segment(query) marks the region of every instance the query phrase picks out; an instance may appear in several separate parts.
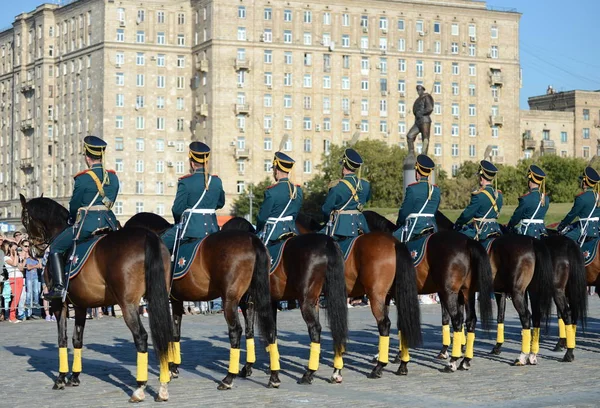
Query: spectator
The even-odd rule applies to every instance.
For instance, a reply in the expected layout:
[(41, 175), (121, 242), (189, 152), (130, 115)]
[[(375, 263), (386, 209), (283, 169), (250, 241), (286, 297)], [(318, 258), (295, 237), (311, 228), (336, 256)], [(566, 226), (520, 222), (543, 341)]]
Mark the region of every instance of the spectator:
[(15, 231), (13, 234), (13, 238), (15, 243), (19, 244), (23, 237), (23, 234), (19, 231)]
[(10, 303), (10, 311), (9, 320), (13, 323), (18, 323), (22, 321), (17, 318), (17, 307), (21, 300), (24, 284), (23, 273), (25, 262), (21, 255), (21, 251), (19, 251), (16, 243), (10, 242), (8, 248), (8, 254), (5, 255), (4, 259), (8, 275), (10, 288), (13, 295), (13, 299)]
[(25, 239), (21, 241), (22, 255), (25, 260), (25, 277), (26, 297), (25, 301), (26, 309), (26, 319), (28, 320), (37, 318), (33, 313), (34, 308), (39, 309), (40, 307), (39, 303), (40, 291), (38, 274), (38, 270), (41, 269), (41, 263), (31, 255), (30, 248), (30, 242)]
[[(4, 236), (0, 233), (0, 293), (2, 293), (5, 283), (8, 287), (8, 278), (5, 274), (5, 266), (4, 259), (5, 255), (4, 248)], [(0, 297), (0, 321), (4, 321), (4, 307), (5, 309), (4, 301), (2, 297)]]

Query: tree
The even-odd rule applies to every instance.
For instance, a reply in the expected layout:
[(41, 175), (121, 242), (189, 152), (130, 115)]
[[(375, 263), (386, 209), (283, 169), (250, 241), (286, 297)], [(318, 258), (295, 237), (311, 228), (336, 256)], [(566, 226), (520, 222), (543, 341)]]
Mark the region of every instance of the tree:
[(250, 211), (250, 200), (247, 193), (251, 192), (254, 196), (253, 201), (253, 205), (251, 222), (255, 223), (259, 209), (264, 200), (264, 192), (273, 182), (268, 178), (255, 185), (250, 183), (245, 193), (241, 194), (234, 202), (232, 211), (232, 215), (242, 217), (246, 217)]

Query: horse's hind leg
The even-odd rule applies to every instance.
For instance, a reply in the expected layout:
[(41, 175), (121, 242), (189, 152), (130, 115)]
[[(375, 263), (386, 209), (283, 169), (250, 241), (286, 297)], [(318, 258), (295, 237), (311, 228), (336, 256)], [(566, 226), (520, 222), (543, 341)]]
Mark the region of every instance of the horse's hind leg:
[(183, 301), (172, 300), (171, 303), (172, 307), (173, 321), (173, 347), (170, 349), (172, 350), (169, 356), (169, 369), (171, 373), (172, 378), (178, 378), (179, 374), (178, 368), (181, 363), (180, 342), (182, 318), (184, 309), (183, 308)]
[(137, 359), (136, 376), (137, 388), (132, 395), (129, 402), (142, 402), (145, 398), (144, 390), (146, 386), (148, 379), (148, 335), (141, 322), (138, 306), (137, 304), (119, 304), (122, 310), (123, 316), (125, 323), (132, 333), (137, 352)]
[(317, 307), (318, 299), (306, 300), (308, 299), (303, 299), (300, 307), (302, 315), (307, 325), (311, 342), (310, 345), (310, 351), (308, 367), (302, 378), (297, 382), (300, 384), (312, 384), (315, 372), (318, 370), (320, 353), (320, 339), (322, 327), (319, 321), (319, 313)]
[(240, 372), (239, 376), (244, 378), (252, 376), (252, 367), (256, 360), (254, 333), (254, 328), (255, 312), (253, 300), (247, 295), (245, 295), (240, 305), (245, 322), (245, 326), (246, 348), (247, 352), (246, 357), (246, 363)]
[(469, 293), (463, 289), (463, 297), (469, 297), (465, 304), (466, 324), (466, 340), (465, 357), (462, 361), (459, 368), (465, 370), (470, 369), (474, 353), (475, 330), (477, 319), (475, 305), (475, 292)]
[(227, 322), (230, 342), (230, 356), (228, 373), (224, 379), (218, 384), (218, 390), (227, 390), (232, 388), (233, 381), (239, 372), (240, 348), (240, 344), (242, 329), (239, 319), (238, 312), (238, 301), (230, 299), (224, 301), (224, 315)]
[(449, 293), (443, 291), (439, 293), (440, 299), (445, 306), (451, 318), (453, 329), (453, 333), (451, 357), (444, 371), (447, 372), (453, 372), (457, 370), (458, 366), (458, 361), (462, 355), (461, 348), (462, 350), (462, 339), (464, 335), (462, 331), (464, 317), (458, 299), (459, 293)]
[(377, 363), (368, 377), (374, 379), (382, 377), (383, 368), (389, 363), (389, 337), (391, 325), (391, 322), (388, 316), (388, 309), (386, 305), (385, 299), (386, 298), (372, 292), (369, 296), (372, 312), (377, 322), (379, 334), (378, 359)]
[[(572, 319), (571, 314), (567, 300), (563, 289), (556, 289), (554, 298), (557, 309), (557, 314), (563, 326), (563, 330), (565, 331), (565, 337), (559, 339), (554, 351), (562, 351), (562, 347), (566, 347), (566, 327), (572, 324)], [(571, 362), (574, 360), (573, 349), (567, 349), (567, 350), (562, 360), (564, 362)], [(560, 342), (564, 340), (564, 344)]]
[(496, 292), (495, 297), (497, 305), (497, 340), (496, 344), (490, 353), (494, 355), (500, 355), (502, 346), (504, 342), (504, 321), (505, 317), (506, 297), (506, 293), (502, 292)]
[(449, 358), (448, 349), (451, 343), (450, 334), (450, 315), (445, 307), (442, 302), (441, 306), (442, 316), (442, 348), (440, 352), (436, 358), (439, 359), (445, 360)]
[(82, 358), (83, 336), (86, 320), (86, 308), (76, 307), (75, 309), (75, 324), (72, 341), (73, 343), (73, 355), (72, 374), (66, 385), (69, 386), (80, 386), (80, 381), (79, 376), (82, 370)]
[(55, 316), (57, 323), (59, 342), (58, 340), (59, 354), (59, 374), (53, 385), (53, 390), (64, 389), (66, 384), (66, 378), (68, 374), (68, 348), (67, 350), (68, 342), (67, 329), (68, 307), (67, 302), (63, 303), (59, 300), (53, 300), (51, 303), (51, 309)]
[(525, 293), (527, 292), (514, 290), (512, 294), (512, 298), (513, 304), (519, 316), (522, 326), (522, 343), (520, 357), (515, 361), (514, 365), (519, 366), (525, 365), (527, 363), (527, 359), (531, 350), (531, 326), (530, 321), (531, 315), (528, 308)]

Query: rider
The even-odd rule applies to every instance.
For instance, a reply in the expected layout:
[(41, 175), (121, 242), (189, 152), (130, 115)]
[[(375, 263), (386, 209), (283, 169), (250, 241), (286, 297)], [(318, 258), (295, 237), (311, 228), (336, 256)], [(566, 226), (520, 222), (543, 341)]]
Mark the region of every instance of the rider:
[[(600, 199), (598, 191), (600, 176), (592, 167), (586, 167), (582, 176), (579, 177), (583, 191), (575, 197), (574, 205), (571, 210), (560, 223), (557, 230), (568, 237), (582, 244), (584, 240), (599, 237), (599, 224), (600, 210), (598, 207)], [(569, 225), (576, 217), (580, 217), (578, 221)]]
[(69, 205), (69, 226), (56, 237), (50, 246), (48, 264), (48, 268), (54, 286), (43, 296), (47, 299), (63, 299), (66, 292), (64, 281), (64, 253), (73, 245), (73, 241), (83, 240), (91, 236), (95, 231), (105, 229), (116, 230), (118, 225), (117, 220), (112, 210), (119, 188), (119, 180), (114, 171), (105, 169), (104, 160), (107, 143), (95, 136), (86, 136), (83, 142), (85, 159), (88, 169), (74, 175), (74, 189)]
[(281, 152), (275, 152), (272, 169), (274, 178), (276, 182), (265, 190), (264, 195), (264, 200), (260, 208), (257, 218), (257, 228), (260, 233), (261, 238), (266, 245), (272, 244), (277, 241), (291, 235), (297, 235), (298, 232), (296, 228), (295, 221), (303, 202), (303, 192), (301, 187), (292, 183), (289, 178), (289, 174), (292, 169), (295, 162), (291, 157)]
[(435, 213), (439, 207), (441, 196), (439, 187), (430, 183), (429, 178), (436, 164), (426, 155), (422, 154), (417, 156), (415, 167), (416, 182), (407, 186), (404, 200), (400, 209), (396, 223), (399, 228), (394, 235), (403, 242), (415, 240), (426, 234), (437, 232), (437, 225), (435, 221)]
[(340, 162), (343, 165), (342, 170), (342, 179), (332, 182), (329, 187), (329, 191), (325, 201), (322, 207), (322, 211), (328, 221), (326, 230), (327, 234), (339, 240), (357, 236), (363, 233), (369, 233), (367, 222), (362, 212), (365, 203), (371, 199), (371, 188), (369, 182), (360, 178), (360, 168), (363, 163), (361, 156), (354, 150), (350, 148), (345, 150), (344, 156)]
[(549, 207), (550, 198), (545, 194), (545, 182), (546, 174), (541, 168), (535, 165), (531, 165), (528, 169), (527, 175), (529, 192), (519, 198), (519, 203), (507, 225), (509, 231), (514, 228), (518, 234), (531, 236), (538, 239), (542, 236), (547, 234), (544, 222), (544, 218)]
[(203, 238), (210, 234), (219, 230), (216, 214), (216, 210), (222, 208), (225, 203), (225, 195), (220, 177), (213, 175), (209, 175), (207, 167), (210, 153), (209, 145), (195, 140), (189, 146), (189, 155), (190, 174), (183, 176), (179, 178), (176, 196), (172, 208), (175, 224), (161, 236), (169, 251), (173, 252), (176, 239), (195, 238)]
[[(503, 204), (503, 199), (501, 191), (494, 188), (492, 184), (496, 176), (498, 170), (496, 166), (487, 160), (481, 160), (478, 173), (480, 189), (472, 192), (471, 201), (456, 221), (455, 229), (475, 240), (483, 241), (491, 236), (502, 234), (497, 219)], [(473, 223), (469, 223), (472, 219)]]

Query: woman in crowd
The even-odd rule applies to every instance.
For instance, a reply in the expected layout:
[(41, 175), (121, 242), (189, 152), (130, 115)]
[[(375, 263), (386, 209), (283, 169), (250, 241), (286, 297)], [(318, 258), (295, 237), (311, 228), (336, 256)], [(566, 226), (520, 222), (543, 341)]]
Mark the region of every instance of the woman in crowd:
[(21, 241), (20, 246), (22, 249), (22, 256), (25, 260), (25, 277), (26, 297), (25, 301), (26, 311), (26, 320), (38, 318), (33, 313), (34, 308), (39, 308), (39, 290), (38, 269), (41, 269), (41, 264), (38, 259), (33, 257), (30, 252), (30, 242), (26, 239)]
[(8, 251), (6, 254), (4, 259), (6, 268), (8, 273), (9, 283), (13, 297), (10, 303), (10, 311), (9, 320), (13, 323), (18, 323), (22, 321), (17, 318), (17, 307), (21, 300), (21, 296), (24, 286), (24, 280), (23, 271), (25, 268), (25, 260), (22, 256), (17, 244), (11, 241), (8, 246)]

